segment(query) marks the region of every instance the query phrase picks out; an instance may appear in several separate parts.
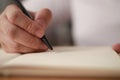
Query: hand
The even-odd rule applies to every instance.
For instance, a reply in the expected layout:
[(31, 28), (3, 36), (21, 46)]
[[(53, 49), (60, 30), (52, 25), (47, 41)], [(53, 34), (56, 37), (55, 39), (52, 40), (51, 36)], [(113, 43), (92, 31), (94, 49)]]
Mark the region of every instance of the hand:
[(46, 29), (51, 19), (51, 14), (50, 10), (46, 9), (44, 9), (40, 11), (36, 12), (38, 13), (33, 13), (34, 20), (32, 20), (22, 13), (22, 11), (15, 5), (10, 5), (3, 11), (4, 12), (0, 14), (0, 43), (2, 48), (7, 52), (11, 52), (24, 53), (40, 51), (44, 51), (48, 49), (46, 45), (38, 38), (41, 38), (44, 34)]
[(118, 53), (120, 53), (120, 43), (119, 43), (117, 44), (116, 44), (112, 46), (114, 50)]

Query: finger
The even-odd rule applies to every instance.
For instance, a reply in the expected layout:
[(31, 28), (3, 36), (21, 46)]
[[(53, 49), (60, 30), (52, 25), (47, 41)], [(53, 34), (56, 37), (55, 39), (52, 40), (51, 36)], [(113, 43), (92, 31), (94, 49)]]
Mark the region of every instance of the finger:
[(48, 9), (44, 9), (42, 10), (37, 12), (35, 17), (35, 21), (37, 21), (41, 26), (42, 24), (42, 26), (44, 29), (45, 31), (47, 27), (51, 20), (52, 16), (52, 14), (50, 10)]
[(39, 52), (46, 51), (43, 49), (37, 49), (39, 50), (29, 48), (22, 45), (18, 43), (17, 43), (9, 38), (10, 37), (5, 37), (4, 35), (0, 36), (2, 37), (1, 42), (1, 46), (6, 52), (11, 53), (28, 53), (35, 52)]
[[(6, 36), (11, 38), (12, 40), (17, 42), (18, 43), (30, 48), (35, 49), (45, 49), (46, 51), (47, 48), (45, 44), (40, 40), (36, 37), (30, 34), (18, 27), (16, 27), (16, 26), (11, 24), (7, 22), (4, 23), (7, 23), (2, 26), (5, 26), (1, 28), (3, 29), (1, 29)], [(9, 24), (9, 28), (8, 26)]]
[[(9, 21), (14, 24), (18, 26), (28, 32), (40, 38), (44, 35), (44, 29), (41, 27), (39, 27), (43, 25), (39, 25), (39, 24), (28, 17), (16, 6), (14, 5), (10, 5), (7, 10), (6, 15)], [(9, 10), (13, 9), (12, 10), (12, 11)], [(40, 32), (39, 33), (39, 34), (36, 33)]]
[(118, 53), (120, 53), (120, 43), (119, 43), (117, 44), (116, 44), (112, 46), (114, 50)]
[(32, 52), (36, 51), (32, 49), (24, 46), (20, 44), (15, 42), (8, 37), (7, 38), (4, 34), (0, 36), (2, 37), (1, 41), (1, 45), (2, 49), (3, 49), (7, 52), (12, 53), (25, 53)]
[(6, 45), (5, 43), (1, 43), (2, 49), (4, 49), (4, 51), (6, 51), (8, 53), (28, 53), (36, 51), (30, 48), (28, 48), (22, 45), (17, 43), (13, 45), (14, 44), (8, 44)]

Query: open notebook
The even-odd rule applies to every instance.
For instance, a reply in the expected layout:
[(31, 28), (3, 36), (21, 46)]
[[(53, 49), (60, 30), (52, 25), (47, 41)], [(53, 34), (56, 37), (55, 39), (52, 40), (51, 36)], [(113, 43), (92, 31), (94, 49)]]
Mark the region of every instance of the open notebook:
[(75, 47), (54, 47), (54, 51), (50, 51), (38, 53), (34, 53), (26, 54), (22, 55), (13, 53), (5, 53), (4, 51), (0, 50), (0, 75), (5, 76), (67, 76), (67, 77), (71, 76), (76, 77), (74, 76), (81, 77), (120, 77), (120, 57), (117, 53), (113, 51), (111, 47), (77, 47), (73, 46)]

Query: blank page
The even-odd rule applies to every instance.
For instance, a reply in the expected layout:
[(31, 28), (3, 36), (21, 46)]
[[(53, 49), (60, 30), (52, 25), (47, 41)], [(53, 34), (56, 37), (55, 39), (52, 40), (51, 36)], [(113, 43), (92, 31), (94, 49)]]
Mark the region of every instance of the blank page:
[(13, 59), (17, 57), (21, 55), (17, 53), (5, 53), (1, 48), (0, 50), (0, 66), (8, 61), (11, 61), (9, 60)]
[[(19, 57), (14, 59), (10, 61), (5, 64), (4, 63), (4, 67), (8, 68), (12, 68), (11, 71), (8, 71), (9, 74), (12, 71), (13, 74), (22, 74), (27, 75), (25, 74), (34, 75), (50, 75), (54, 76), (54, 75), (58, 76), (62, 75), (63, 76), (83, 76), (120, 76), (120, 58), (117, 53), (114, 52), (111, 47), (56, 47), (55, 46), (54, 51), (43, 52), (41, 53), (35, 53), (27, 54), (20, 56)], [(24, 73), (20, 72), (19, 69), (24, 71)], [(27, 71), (28, 69), (28, 73)]]

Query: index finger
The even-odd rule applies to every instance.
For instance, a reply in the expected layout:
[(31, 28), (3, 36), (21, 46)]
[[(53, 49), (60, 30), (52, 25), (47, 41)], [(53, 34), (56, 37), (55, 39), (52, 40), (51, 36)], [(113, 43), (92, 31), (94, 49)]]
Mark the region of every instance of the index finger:
[[(28, 32), (36, 36), (41, 38), (44, 34), (44, 28), (40, 26), (43, 26), (39, 24), (28, 17), (15, 5), (10, 5), (8, 8), (6, 15), (9, 21), (14, 24), (18, 26)], [(12, 10), (12, 11), (9, 10), (13, 9)], [(40, 32), (39, 33), (39, 34), (36, 33)]]

